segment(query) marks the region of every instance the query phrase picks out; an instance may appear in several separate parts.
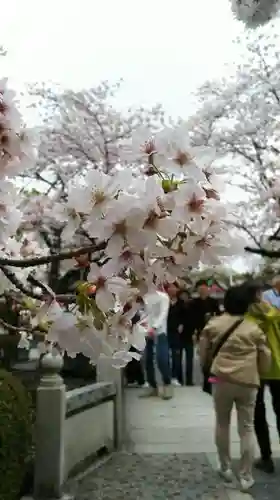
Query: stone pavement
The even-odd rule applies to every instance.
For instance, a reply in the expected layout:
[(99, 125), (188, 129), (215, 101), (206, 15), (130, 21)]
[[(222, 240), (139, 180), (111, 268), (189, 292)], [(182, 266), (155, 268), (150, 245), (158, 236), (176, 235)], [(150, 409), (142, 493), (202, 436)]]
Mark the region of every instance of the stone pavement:
[[(157, 398), (149, 399), (139, 399), (140, 389), (126, 389), (127, 409), (128, 440), (126, 452), (116, 453), (101, 466), (90, 473), (82, 476), (72, 487), (76, 495), (76, 500), (109, 500), (113, 499), (140, 500), (172, 499), (183, 500), (240, 500), (244, 499), (265, 500), (275, 500), (279, 488), (280, 466), (278, 474), (274, 477), (269, 477), (256, 473), (256, 484), (249, 496), (239, 492), (236, 485), (230, 488), (223, 483), (215, 471), (217, 465), (215, 447), (213, 440), (214, 417), (211, 397), (202, 393), (200, 387), (176, 387), (174, 398), (168, 402)], [(270, 422), (275, 455), (280, 457), (280, 447), (276, 432), (272, 410), (268, 397), (268, 417)], [(232, 458), (238, 458), (239, 446), (236, 425), (236, 419), (234, 414), (232, 438)]]

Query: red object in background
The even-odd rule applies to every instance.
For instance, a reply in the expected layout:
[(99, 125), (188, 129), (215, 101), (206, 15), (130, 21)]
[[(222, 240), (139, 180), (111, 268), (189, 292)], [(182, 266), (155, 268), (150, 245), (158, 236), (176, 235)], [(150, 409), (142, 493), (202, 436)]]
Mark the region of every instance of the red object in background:
[(210, 288), (210, 291), (217, 292), (223, 292), (223, 289), (219, 286), (217, 284), (213, 284)]

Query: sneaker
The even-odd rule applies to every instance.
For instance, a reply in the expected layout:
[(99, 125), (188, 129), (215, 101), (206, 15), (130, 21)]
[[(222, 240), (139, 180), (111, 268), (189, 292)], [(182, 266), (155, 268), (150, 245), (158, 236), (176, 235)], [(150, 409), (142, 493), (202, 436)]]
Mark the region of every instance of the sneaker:
[(234, 481), (234, 476), (233, 471), (229, 468), (225, 470), (221, 469), (219, 469), (218, 472), (222, 479), (223, 479), (227, 482), (230, 483)]
[(275, 471), (275, 467), (272, 458), (267, 459), (263, 459), (261, 458), (257, 460), (256, 459), (255, 465), (254, 463), (255, 468), (259, 470), (268, 474), (273, 474)]
[(249, 491), (253, 486), (255, 482), (253, 478), (252, 477), (250, 478), (240, 478), (240, 490), (245, 493)]
[(172, 381), (171, 382), (173, 386), (177, 387), (181, 387), (181, 385), (177, 379), (172, 379)]
[(162, 399), (167, 400), (168, 400), (172, 399), (173, 395), (172, 385), (167, 385), (163, 387), (162, 396), (161, 394)]
[(156, 388), (149, 387), (145, 389), (144, 389), (143, 393), (139, 395), (140, 398), (144, 398), (157, 397), (158, 395), (158, 389)]

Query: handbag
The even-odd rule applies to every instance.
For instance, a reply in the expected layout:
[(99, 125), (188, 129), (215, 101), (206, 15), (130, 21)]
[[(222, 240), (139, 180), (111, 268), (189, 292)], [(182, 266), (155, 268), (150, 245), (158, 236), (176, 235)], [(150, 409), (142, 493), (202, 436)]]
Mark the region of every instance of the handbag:
[(221, 337), (221, 338), (215, 347), (209, 358), (205, 364), (203, 368), (203, 374), (204, 378), (202, 391), (206, 393), (211, 395), (212, 393), (212, 383), (208, 381), (211, 375), (211, 368), (213, 363), (219, 352), (230, 336), (235, 330), (243, 321), (243, 318), (236, 321), (235, 321), (233, 325), (228, 329), (226, 331)]

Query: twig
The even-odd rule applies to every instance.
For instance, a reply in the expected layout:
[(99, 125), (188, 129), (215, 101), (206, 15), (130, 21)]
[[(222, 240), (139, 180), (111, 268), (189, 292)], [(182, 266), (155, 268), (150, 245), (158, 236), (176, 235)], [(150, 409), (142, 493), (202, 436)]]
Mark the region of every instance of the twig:
[(17, 333), (23, 332), (23, 331), (27, 333), (32, 333), (32, 329), (29, 329), (25, 327), (16, 327), (10, 324), (5, 322), (4, 320), (0, 318), (0, 324), (6, 329), (12, 332)]
[(250, 229), (246, 227), (243, 223), (239, 223), (234, 221), (224, 221), (229, 225), (231, 225), (237, 229), (239, 229), (247, 233), (249, 237), (253, 240), (256, 245), (260, 248), (260, 243), (257, 239), (253, 234)]

